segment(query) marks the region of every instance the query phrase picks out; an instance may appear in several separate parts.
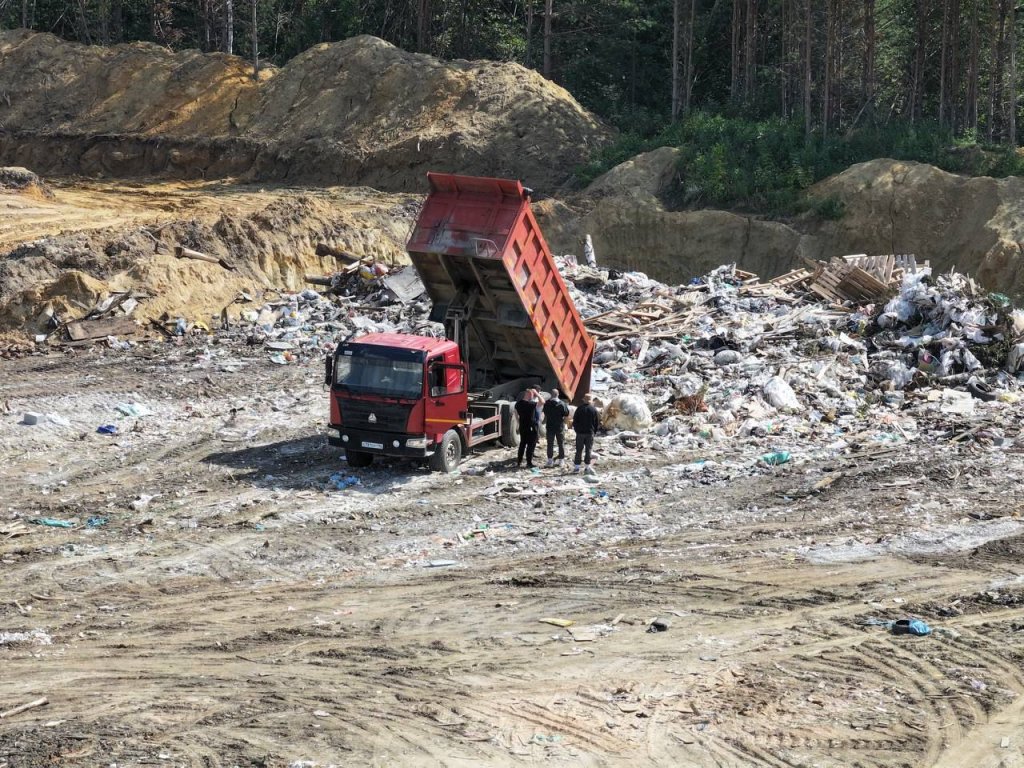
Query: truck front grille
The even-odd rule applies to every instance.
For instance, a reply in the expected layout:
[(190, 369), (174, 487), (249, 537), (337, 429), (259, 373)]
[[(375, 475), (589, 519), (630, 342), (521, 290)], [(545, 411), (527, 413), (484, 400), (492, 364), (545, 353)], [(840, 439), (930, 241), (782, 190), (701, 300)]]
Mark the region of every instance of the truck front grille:
[(412, 406), (408, 406), (389, 403), (369, 403), (356, 401), (340, 400), (339, 403), (343, 425), (354, 429), (377, 430), (389, 432), (405, 432), (408, 426), (408, 422)]

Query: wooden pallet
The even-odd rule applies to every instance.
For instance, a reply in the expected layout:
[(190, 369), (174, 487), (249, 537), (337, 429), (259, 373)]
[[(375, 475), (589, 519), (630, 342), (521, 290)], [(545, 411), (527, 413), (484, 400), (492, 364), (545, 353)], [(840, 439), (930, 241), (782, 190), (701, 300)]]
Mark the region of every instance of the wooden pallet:
[(890, 284), (896, 261), (895, 255), (868, 256), (864, 255), (844, 256), (840, 261), (844, 263), (860, 269), (875, 277), (883, 284)]
[(841, 259), (837, 259), (828, 264), (819, 264), (808, 285), (808, 290), (822, 298), (834, 303), (877, 301), (891, 292), (890, 286), (864, 270)]

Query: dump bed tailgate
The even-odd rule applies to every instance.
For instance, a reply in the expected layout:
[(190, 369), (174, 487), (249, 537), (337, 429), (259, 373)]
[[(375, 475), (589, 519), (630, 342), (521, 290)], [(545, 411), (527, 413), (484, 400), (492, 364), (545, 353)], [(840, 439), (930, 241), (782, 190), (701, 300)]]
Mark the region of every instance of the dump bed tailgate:
[(529, 196), (518, 181), (430, 173), (430, 191), (408, 245), (409, 255), (435, 305), (450, 305), (470, 298), (468, 349), (470, 367), (494, 370), (503, 380), (539, 374), (546, 381), (556, 384), (571, 400), (589, 389), (594, 343), (587, 332), (529, 206)]

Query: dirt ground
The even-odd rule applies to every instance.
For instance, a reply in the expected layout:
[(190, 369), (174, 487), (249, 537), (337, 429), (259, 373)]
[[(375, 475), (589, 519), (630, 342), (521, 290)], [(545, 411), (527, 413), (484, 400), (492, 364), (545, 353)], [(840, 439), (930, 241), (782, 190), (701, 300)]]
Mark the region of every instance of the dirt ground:
[[(693, 455), (652, 455), (609, 436), (598, 440), (597, 483), (560, 470), (515, 471), (510, 451), (497, 448), (472, 455), (457, 475), (442, 476), (402, 461), (351, 472), (322, 436), (326, 409), (318, 359), (291, 366), (272, 366), (261, 349), (197, 342), (142, 345), (129, 352), (83, 349), (3, 361), (0, 385), (0, 711), (46, 696), (48, 704), (0, 720), (0, 767), (54, 766), (603, 765), (740, 766), (1023, 766), (1024, 526), (1017, 518), (1022, 453), (975, 443), (937, 442), (811, 461), (725, 474), (700, 470)], [(896, 636), (869, 621), (924, 618), (935, 630), (929, 637)], [(70, 530), (31, 523), (36, 518), (75, 521)], [(44, 415), (35, 427), (18, 424), (26, 410)], [(732, 448), (739, 456), (759, 451), (749, 440)], [(118, 435), (97, 434), (101, 424), (117, 425)], [(647, 631), (657, 617), (668, 629)], [(574, 621), (565, 629), (543, 619)]]

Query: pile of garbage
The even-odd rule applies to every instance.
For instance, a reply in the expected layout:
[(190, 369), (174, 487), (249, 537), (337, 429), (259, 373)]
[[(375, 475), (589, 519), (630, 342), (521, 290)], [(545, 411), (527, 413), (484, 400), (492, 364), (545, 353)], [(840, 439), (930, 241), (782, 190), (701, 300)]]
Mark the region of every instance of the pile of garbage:
[(443, 336), (443, 326), (429, 322), (430, 300), (425, 296), (423, 286), (412, 267), (389, 271), (382, 265), (371, 265), (363, 269), (339, 273), (327, 280), (324, 293), (311, 289), (291, 294), (278, 294), (262, 304), (242, 311), (240, 323), (222, 332), (221, 336), (243, 338), (251, 346), (263, 344), (274, 363), (283, 364), (298, 362), (334, 349), (339, 341), (368, 333), (400, 332), (429, 336)]
[[(928, 430), (954, 439), (963, 434), (963, 418), (979, 415), (984, 426), (971, 436), (1006, 442), (1006, 427), (1017, 434), (1008, 413), (1001, 418), (997, 409), (1018, 401), (1024, 357), (1024, 312), (1012, 309), (1007, 297), (982, 291), (969, 277), (955, 273), (932, 276), (929, 266), (901, 272), (891, 284), (880, 283), (871, 301), (823, 297), (812, 278), (821, 270), (765, 283), (729, 264), (684, 286), (666, 286), (640, 273), (601, 272), (569, 260), (562, 265), (575, 302), (597, 341), (593, 390), (606, 397), (605, 425), (623, 430), (624, 443), (637, 445), (637, 434), (652, 426), (653, 434), (639, 441), (655, 447), (701, 446), (726, 438), (761, 438), (779, 444), (798, 437), (802, 446), (849, 447), (851, 436), (879, 443), (905, 442)], [(772, 449), (760, 458), (772, 465), (789, 453)], [(650, 407), (650, 417), (635, 405), (636, 394)]]
[[(822, 299), (812, 281), (802, 284), (783, 279), (762, 284), (755, 276), (726, 265), (681, 287), (664, 285), (638, 272), (605, 271), (581, 265), (572, 257), (558, 259), (572, 296), (597, 344), (593, 390), (612, 406), (611, 394), (642, 395), (615, 402), (614, 407), (605, 407), (608, 427), (641, 429), (698, 416), (725, 432), (756, 433), (785, 415), (800, 415), (801, 421), (832, 421), (863, 413), (865, 408), (876, 405), (899, 408), (907, 400), (938, 391), (942, 402), (970, 398), (983, 402), (1014, 401), (1021, 384), (1016, 375), (1024, 367), (1024, 311), (1013, 309), (1008, 298), (982, 290), (969, 278), (956, 272), (934, 276), (927, 266), (898, 274), (888, 296), (879, 295), (875, 302)], [(437, 336), (443, 329), (428, 319), (430, 303), (411, 267), (388, 271), (365, 265), (330, 278), (323, 292), (311, 290), (282, 295), (241, 312), (242, 322), (221, 333), (263, 344), (274, 362), (287, 363), (330, 349), (340, 340), (370, 332), (403, 332)], [(963, 404), (946, 410), (968, 410)]]
[[(569, 256), (556, 259), (580, 313), (597, 342), (592, 386), (607, 428), (625, 449), (705, 448), (724, 439), (760, 442), (759, 460), (770, 465), (788, 462), (795, 445), (802, 451), (879, 448), (929, 435), (1010, 444), (1017, 433), (1007, 405), (1019, 401), (1024, 365), (1024, 311), (1014, 309), (1007, 297), (980, 289), (969, 277), (954, 272), (936, 275), (909, 257), (845, 257), (766, 281), (728, 264), (684, 285), (665, 285), (641, 273), (596, 269)], [(172, 336), (194, 333), (263, 349), (271, 362), (284, 365), (317, 359), (342, 340), (372, 332), (399, 332), (440, 337), (443, 327), (429, 320), (430, 302), (414, 270), (358, 262), (333, 275), (309, 280), (321, 289), (238, 297), (244, 308), (215, 332), (204, 325), (170, 321), (165, 332)]]

